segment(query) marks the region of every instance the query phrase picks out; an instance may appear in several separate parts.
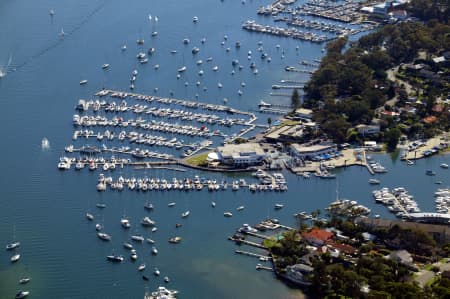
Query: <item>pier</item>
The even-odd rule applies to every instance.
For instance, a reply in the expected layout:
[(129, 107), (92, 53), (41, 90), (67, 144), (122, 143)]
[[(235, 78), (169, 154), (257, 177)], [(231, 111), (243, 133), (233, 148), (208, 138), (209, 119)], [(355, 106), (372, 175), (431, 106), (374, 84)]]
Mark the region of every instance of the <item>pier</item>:
[(272, 259), (272, 257), (264, 255), (262, 255), (246, 251), (239, 250), (235, 250), (235, 253), (248, 256), (270, 260)]
[(267, 250), (268, 248), (260, 244), (249, 241), (242, 239), (236, 238), (232, 236), (229, 236), (228, 239), (235, 242), (235, 243), (239, 244), (243, 244), (258, 248)]
[(264, 235), (248, 231), (247, 231), (240, 229), (238, 231), (243, 234), (249, 235), (255, 237), (262, 239), (269, 239), (269, 237)]
[(304, 89), (304, 85), (278, 85), (274, 84), (276, 85), (272, 85), (272, 89)]

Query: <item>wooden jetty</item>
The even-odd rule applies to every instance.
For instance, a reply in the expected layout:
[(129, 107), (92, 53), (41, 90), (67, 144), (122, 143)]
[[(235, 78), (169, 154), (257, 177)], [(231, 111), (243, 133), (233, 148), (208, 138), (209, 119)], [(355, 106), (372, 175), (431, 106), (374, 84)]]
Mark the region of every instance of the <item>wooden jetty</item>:
[(269, 237), (264, 235), (252, 232), (246, 231), (240, 229), (239, 232), (244, 234), (259, 238), (264, 239), (269, 239)]
[(259, 258), (266, 258), (267, 260), (271, 260), (272, 258), (272, 257), (264, 255), (262, 255), (246, 251), (239, 250), (235, 250), (235, 253), (249, 256)]
[(260, 244), (253, 242), (242, 239), (236, 238), (232, 236), (229, 236), (228, 239), (237, 243), (238, 244), (243, 244), (251, 246), (258, 248), (267, 250), (268, 248)]

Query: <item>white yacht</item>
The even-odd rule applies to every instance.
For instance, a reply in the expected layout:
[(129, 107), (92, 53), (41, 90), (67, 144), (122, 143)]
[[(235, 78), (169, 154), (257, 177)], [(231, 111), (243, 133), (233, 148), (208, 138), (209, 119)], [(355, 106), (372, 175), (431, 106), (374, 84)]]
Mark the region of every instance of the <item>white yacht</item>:
[(154, 268), (154, 274), (155, 276), (159, 276), (160, 274), (160, 272), (158, 268)]
[(24, 291), (20, 290), (20, 292), (19, 290), (17, 294), (16, 292), (15, 298), (18, 299), (24, 298), (28, 296), (31, 293), (28, 291)]
[(152, 250), (151, 251), (153, 255), (157, 255), (158, 253), (158, 251), (156, 247), (154, 246), (152, 246)]
[(26, 284), (31, 281), (31, 278), (27, 277), (23, 278), (19, 280), (19, 284)]
[(147, 216), (143, 218), (141, 222), (142, 225), (145, 226), (153, 226), (157, 223), (151, 219)]
[(224, 215), (226, 217), (232, 217), (232, 213), (230, 212), (225, 212)]
[(211, 203), (212, 208), (213, 207), (217, 206), (216, 205), (216, 204), (213, 200)]
[(277, 209), (281, 209), (285, 206), (282, 204), (275, 204), (274, 208)]
[(88, 83), (88, 80), (84, 79), (85, 80), (81, 80), (79, 84), (82, 85), (84, 85)]
[(86, 214), (86, 218), (91, 221), (94, 220), (94, 217), (91, 213), (87, 212)]
[(189, 216), (190, 215), (190, 211), (185, 211), (187, 212), (183, 212), (181, 216), (183, 218), (185, 218)]
[(199, 20), (197, 16), (195, 16), (193, 18), (193, 22), (195, 23), (199, 21), (197, 20)]
[(11, 250), (19, 247), (20, 246), (20, 242), (14, 242), (6, 245), (6, 250)]
[(142, 271), (145, 270), (146, 266), (145, 262), (144, 264), (143, 262), (140, 266), (139, 264), (138, 271)]
[(245, 207), (244, 206), (240, 206), (235, 210), (240, 211), (242, 211)]
[(183, 66), (179, 68), (178, 71), (180, 73), (186, 71), (187, 67), (185, 66)]
[(168, 207), (173, 207), (177, 204), (174, 202), (172, 202), (168, 204)]
[(12, 256), (10, 260), (11, 260), (12, 264), (13, 263), (17, 262), (20, 258), (21, 257), (20, 254), (16, 254)]
[(131, 225), (128, 219), (124, 217), (123, 217), (120, 222), (121, 222), (122, 227), (126, 228), (126, 229), (130, 228)]
[(140, 235), (133, 235), (132, 234), (131, 239), (138, 242), (142, 242), (144, 241), (144, 237)]
[(446, 169), (450, 168), (449, 167), (449, 165), (445, 163), (440, 164), (440, 167)]
[(107, 241), (110, 241), (111, 240), (111, 236), (110, 235), (106, 233), (98, 232), (97, 235), (100, 239)]
[(102, 65), (102, 69), (106, 69), (109, 68), (110, 65), (106, 63)]

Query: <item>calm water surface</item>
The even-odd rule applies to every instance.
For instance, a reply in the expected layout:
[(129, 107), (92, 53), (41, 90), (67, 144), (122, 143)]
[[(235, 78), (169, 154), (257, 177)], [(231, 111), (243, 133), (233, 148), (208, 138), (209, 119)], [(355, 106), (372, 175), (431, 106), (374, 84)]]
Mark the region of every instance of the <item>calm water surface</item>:
[[(286, 173), (290, 191), (282, 194), (238, 192), (150, 192), (146, 193), (116, 192), (97, 193), (95, 187), (98, 173), (83, 171), (59, 172), (55, 166), (66, 145), (71, 143), (73, 109), (79, 98), (89, 98), (102, 87), (127, 90), (131, 71), (136, 68), (140, 72), (135, 86), (137, 92), (153, 94), (156, 86), (158, 95), (168, 96), (171, 91), (175, 97), (193, 99), (197, 93), (199, 100), (219, 104), (227, 97), (229, 105), (244, 110), (254, 110), (260, 99), (282, 104), (289, 103), (287, 98), (269, 97), (270, 87), (281, 79), (306, 80), (306, 75), (285, 72), (283, 67), (305, 60), (311, 61), (322, 56), (321, 45), (248, 33), (240, 29), (242, 22), (250, 18), (266, 24), (271, 22), (256, 15), (256, 8), (267, 3), (260, 1), (249, 1), (244, 5), (238, 1), (133, 1), (42, 1), (38, 3), (21, 0), (5, 0), (0, 3), (0, 65), (7, 65), (10, 55), (12, 59), (8, 75), (0, 80), (0, 100), (3, 110), (2, 116), (0, 157), (3, 170), (1, 176), (0, 243), (3, 247), (14, 238), (21, 242), (21, 260), (13, 265), (9, 263), (10, 252), (0, 250), (0, 298), (12, 298), (19, 288), (18, 279), (29, 275), (34, 280), (25, 288), (31, 290), (33, 298), (142, 298), (145, 288), (152, 290), (163, 283), (161, 278), (154, 278), (150, 272), (155, 266), (172, 279), (169, 286), (180, 291), (183, 298), (302, 298), (301, 292), (287, 287), (273, 278), (269, 272), (255, 272), (256, 259), (234, 255), (235, 246), (225, 238), (243, 223), (255, 223), (269, 216), (289, 225), (295, 225), (292, 213), (326, 207), (336, 196), (336, 181), (306, 180)], [(449, 172), (438, 168), (449, 156), (439, 156), (418, 162), (414, 167), (408, 166), (385, 155), (375, 156), (390, 172), (380, 177), (384, 187), (404, 186), (415, 196), (423, 210), (434, 210), (433, 193), (436, 189), (435, 179), (449, 185)], [(373, 204), (367, 170), (360, 168), (338, 169), (340, 196), (353, 199), (372, 208), (373, 214), (390, 217), (383, 206)], [(121, 246), (131, 233), (142, 233), (154, 239), (160, 254), (151, 257), (149, 244), (136, 245), (139, 256), (139, 262), (116, 265), (105, 262), (105, 256), (114, 252), (128, 255)], [(156, 207), (150, 216), (158, 222), (158, 231), (152, 235), (137, 224), (145, 214), (143, 203), (150, 199)], [(89, 209), (113, 238), (111, 243), (101, 242), (96, 236), (93, 223), (87, 223), (84, 214)], [(122, 176), (147, 175), (167, 178), (193, 176), (195, 172), (147, 171), (135, 172), (123, 169)], [(139, 65), (135, 57), (138, 52), (154, 46), (156, 51), (147, 65)], [(138, 263), (145, 261), (151, 281), (145, 284), (136, 269)], [(246, 55), (250, 49), (260, 73), (256, 76), (251, 73)], [(257, 41), (262, 41), (264, 49), (272, 58), (271, 64), (259, 58)], [(132, 227), (128, 233), (120, 227), (119, 220), (124, 213), (131, 219)], [(246, 67), (232, 76), (231, 62), (235, 57)], [(223, 211), (234, 211), (239, 205), (245, 205), (246, 209), (230, 218), (223, 218)], [(176, 235), (184, 237), (182, 243), (174, 247), (166, 239)], [(52, 145), (47, 152), (40, 147), (42, 137), (47, 137)], [(185, 64), (188, 69), (180, 80), (176, 80), (177, 68)], [(437, 171), (437, 177), (428, 177), (423, 174), (431, 167)], [(105, 202), (108, 207), (102, 211), (95, 208), (96, 202)], [(284, 203), (285, 209), (273, 211), (273, 203)], [(181, 212), (189, 209), (192, 214), (186, 219), (180, 219)], [(145, 39), (145, 45), (139, 48), (135, 41), (139, 38)], [(200, 51), (194, 58), (191, 52), (193, 46), (198, 46)], [(111, 63), (110, 69), (104, 71), (99, 67), (104, 63)], [(77, 84), (82, 79), (90, 80), (86, 87)], [(202, 68), (194, 64), (197, 59), (205, 60)], [(188, 46), (183, 45), (182, 40), (187, 37), (192, 41)], [(124, 53), (119, 49), (125, 42), (129, 48)], [(176, 207), (168, 209), (167, 202), (177, 202)], [(234, 48), (235, 41), (241, 41), (241, 50)], [(206, 71), (202, 79), (197, 74), (201, 68)], [(48, 13), (51, 8), (57, 12), (52, 19)], [(217, 202), (216, 209), (210, 208), (211, 199)], [(182, 221), (183, 227), (175, 230), (175, 223)], [(192, 16), (200, 17), (197, 25), (192, 22)], [(159, 31), (156, 39), (150, 36), (151, 31)], [(216, 178), (223, 179), (221, 175), (199, 174)], [(215, 65), (220, 66), (217, 73), (210, 69)], [(62, 29), (66, 33), (63, 39), (58, 36)], [(205, 63), (206, 57), (213, 57), (213, 62)], [(265, 123), (267, 115), (260, 118), (259, 123)], [(153, 64), (160, 64), (160, 70), (153, 69)], [(199, 88), (194, 84), (197, 80), (202, 81)], [(203, 46), (200, 41), (204, 36), (207, 40)], [(179, 52), (175, 55), (168, 53), (173, 49)], [(218, 81), (224, 85), (222, 89), (217, 88)], [(229, 36), (223, 47), (224, 35)], [(240, 88), (244, 95), (237, 96)], [(148, 14), (154, 18), (149, 23)]]

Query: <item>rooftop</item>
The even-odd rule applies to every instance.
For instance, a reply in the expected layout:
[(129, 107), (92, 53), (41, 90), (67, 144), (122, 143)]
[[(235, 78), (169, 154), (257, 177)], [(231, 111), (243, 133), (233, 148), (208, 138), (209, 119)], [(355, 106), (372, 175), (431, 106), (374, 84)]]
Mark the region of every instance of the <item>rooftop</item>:
[(241, 144), (227, 144), (223, 146), (217, 148), (217, 151), (223, 156), (231, 156), (251, 154), (263, 155), (265, 154), (263, 150), (259, 144), (257, 143), (243, 143)]

